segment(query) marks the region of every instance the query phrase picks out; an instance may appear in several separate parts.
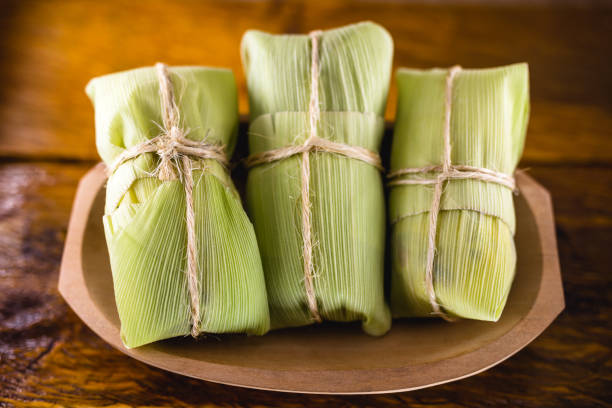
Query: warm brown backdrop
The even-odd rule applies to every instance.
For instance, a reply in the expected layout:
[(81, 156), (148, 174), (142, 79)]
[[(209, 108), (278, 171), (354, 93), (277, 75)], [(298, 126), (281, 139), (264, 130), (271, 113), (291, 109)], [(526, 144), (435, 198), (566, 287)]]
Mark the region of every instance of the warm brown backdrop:
[[(464, 406), (606, 406), (612, 399), (611, 258), (612, 230), (612, 45), (612, 4), (598, 1), (506, 1), (409, 2), (290, 2), (254, 1), (248, 2), (78, 1), (2, 1), (0, 5), (0, 229), (0, 406), (53, 406), (121, 406), (316, 406)], [(343, 397), (304, 396), (245, 390), (187, 379), (142, 365), (110, 348), (81, 323), (60, 298), (56, 288), (58, 269), (69, 213), (77, 181), (97, 159), (93, 130), (93, 111), (82, 89), (93, 76), (155, 63), (231, 66), (239, 82), (241, 113), (247, 113), (245, 85), (239, 58), (239, 41), (245, 29), (254, 28), (278, 32), (306, 32), (315, 28), (326, 28), (366, 19), (381, 23), (392, 33), (396, 44), (395, 66), (421, 67), (446, 66), (485, 67), (521, 61), (530, 63), (532, 111), (523, 166), (553, 194), (567, 310), (539, 339), (516, 356), (479, 376), (431, 389), (385, 396)], [(386, 117), (392, 121), (395, 107), (395, 89), (393, 85)]]

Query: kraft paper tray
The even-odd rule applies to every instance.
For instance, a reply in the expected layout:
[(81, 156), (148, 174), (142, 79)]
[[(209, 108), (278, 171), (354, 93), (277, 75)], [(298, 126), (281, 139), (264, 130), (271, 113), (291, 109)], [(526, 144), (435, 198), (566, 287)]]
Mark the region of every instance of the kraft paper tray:
[(103, 167), (99, 165), (88, 172), (80, 181), (70, 220), (60, 273), (59, 290), (67, 302), (80, 318), (105, 341), (124, 353), (149, 365), (187, 376), (214, 382), (259, 389), (306, 393), (347, 394), (385, 393), (412, 390), (461, 379), (481, 372), (503, 361), (523, 348), (544, 331), (564, 308), (564, 302), (554, 227), (552, 204), (549, 193), (527, 174), (516, 174), (521, 194), (516, 197), (517, 227), (516, 241), (518, 257), (517, 274), (503, 315), (497, 323), (464, 320), (456, 323), (448, 323), (438, 319), (395, 320), (389, 334), (377, 339), (363, 334), (358, 324), (326, 324), (294, 329), (278, 330), (261, 337), (249, 337), (241, 335), (215, 335), (196, 341), (190, 338), (176, 338), (129, 350), (124, 347), (119, 337), (119, 321), (115, 305), (112, 281), (102, 223), (106, 179)]

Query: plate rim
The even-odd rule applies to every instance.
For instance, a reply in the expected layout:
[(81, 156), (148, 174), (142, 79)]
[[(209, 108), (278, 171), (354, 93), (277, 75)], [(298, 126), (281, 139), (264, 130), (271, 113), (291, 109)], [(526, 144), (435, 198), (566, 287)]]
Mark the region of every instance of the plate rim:
[[(193, 361), (183, 357), (164, 358), (165, 363), (151, 361), (151, 357), (168, 356), (164, 352), (153, 349), (127, 349), (122, 343), (117, 329), (96, 306), (89, 294), (83, 273), (81, 249), (91, 210), (99, 190), (106, 182), (106, 172), (104, 163), (98, 163), (83, 176), (79, 182), (70, 217), (60, 269), (58, 290), (68, 304), (84, 323), (106, 342), (121, 352), (146, 364), (168, 371), (189, 377), (222, 384), (262, 390), (310, 394), (379, 394), (409, 391), (459, 380), (482, 372), (506, 360), (521, 350), (542, 333), (555, 319), (565, 307), (553, 216), (552, 200), (549, 192), (525, 172), (517, 172), (516, 177), (520, 190), (533, 214), (539, 234), (542, 257), (542, 278), (533, 304), (528, 313), (507, 332), (493, 341), (472, 351), (438, 361), (393, 368), (314, 370), (278, 370), (228, 365), (199, 360), (199, 372), (185, 372), (180, 360)], [(409, 374), (418, 372), (418, 384), (407, 386)], [(327, 384), (327, 388), (313, 387), (309, 377)], [(337, 382), (345, 374), (354, 379), (349, 383)], [(359, 378), (367, 379), (368, 388), (360, 389)], [(295, 378), (291, 385), (283, 380), (289, 375)], [(372, 377), (382, 378), (373, 385)], [(445, 376), (435, 375), (444, 369)]]

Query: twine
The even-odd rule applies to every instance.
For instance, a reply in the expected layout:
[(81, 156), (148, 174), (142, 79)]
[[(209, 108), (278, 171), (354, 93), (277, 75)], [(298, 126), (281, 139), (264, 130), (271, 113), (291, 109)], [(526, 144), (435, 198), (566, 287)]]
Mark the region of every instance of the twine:
[(196, 338), (200, 333), (200, 293), (197, 272), (197, 238), (195, 224), (195, 214), (193, 198), (193, 189), (192, 164), (193, 160), (206, 159), (216, 160), (227, 168), (228, 161), (222, 146), (193, 141), (186, 138), (187, 133), (180, 125), (180, 113), (174, 97), (174, 90), (170, 78), (167, 66), (161, 63), (156, 63), (156, 68), (159, 84), (162, 109), (163, 130), (162, 134), (143, 143), (133, 146), (122, 153), (117, 158), (109, 167), (109, 175), (114, 173), (121, 164), (144, 153), (157, 153), (160, 158), (160, 164), (156, 169), (157, 177), (162, 181), (172, 181), (181, 176), (185, 192), (186, 207), (187, 253), (187, 268), (186, 272), (190, 299), (190, 311), (192, 323), (191, 335)]
[(301, 145), (284, 147), (251, 155), (244, 161), (247, 168), (288, 158), (297, 155), (301, 155), (301, 220), (303, 255), (303, 265), (305, 280), (305, 289), (309, 311), (314, 321), (321, 322), (321, 317), (318, 309), (313, 281), (314, 271), (312, 250), (313, 246), (312, 239), (310, 190), (310, 162), (309, 153), (314, 152), (323, 152), (341, 155), (345, 157), (362, 161), (384, 171), (380, 157), (377, 153), (364, 148), (331, 141), (317, 136), (320, 117), (320, 104), (318, 91), (319, 85), (319, 44), (322, 31), (314, 31), (308, 34), (312, 44), (311, 61), (311, 86), (309, 108), (309, 117), (310, 133), (308, 139)]
[[(451, 152), (450, 127), (453, 79), (461, 70), (460, 66), (451, 67), (446, 77), (444, 123), (443, 134), (444, 148), (442, 165), (421, 167), (422, 168), (406, 168), (391, 172), (386, 176), (394, 180), (388, 183), (389, 186), (406, 185), (423, 185), (434, 184), (434, 189), (432, 203), (429, 214), (428, 248), (427, 253), (425, 281), (429, 301), (433, 309), (433, 314), (441, 317), (447, 321), (457, 320), (445, 313), (437, 301), (433, 281), (434, 260), (436, 249), (436, 240), (437, 224), (444, 184), (447, 180), (458, 179), (471, 179), (494, 183), (515, 190), (515, 179), (509, 175), (488, 169), (463, 165), (453, 165), (451, 161)], [(434, 178), (402, 179), (397, 177), (427, 173), (436, 173)]]

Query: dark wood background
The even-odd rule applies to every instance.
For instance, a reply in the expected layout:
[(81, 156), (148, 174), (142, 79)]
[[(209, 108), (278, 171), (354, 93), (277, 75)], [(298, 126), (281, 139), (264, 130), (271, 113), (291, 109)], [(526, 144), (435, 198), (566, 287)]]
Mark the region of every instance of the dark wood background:
[[(216, 407), (395, 406), (486, 407), (504, 405), (529, 407), (606, 406), (612, 401), (611, 255), (612, 235), (612, 4), (603, 2), (456, 1), (452, 3), (308, 1), (291, 2), (253, 1), (248, 2), (78, 1), (61, 2), (7, 1), (0, 2), (0, 260), (0, 406), (199, 406)], [(239, 40), (246, 29), (255, 28), (276, 32), (306, 32), (315, 28), (327, 28), (367, 19), (383, 24), (396, 39), (395, 65), (417, 67), (445, 66), (486, 67), (521, 61), (530, 63), (532, 111), (522, 166), (552, 192), (567, 308), (546, 332), (520, 353), (485, 373), (457, 382), (414, 392), (377, 396), (302, 396), (241, 389), (189, 379), (146, 366), (115, 351), (86, 328), (62, 300), (56, 288), (59, 264), (73, 197), (78, 180), (98, 159), (94, 142), (93, 111), (82, 89), (93, 76), (155, 63), (214, 65), (233, 68), (239, 84), (241, 114), (247, 112), (246, 90), (239, 58)], [(393, 84), (386, 118), (393, 120), (396, 92)]]

